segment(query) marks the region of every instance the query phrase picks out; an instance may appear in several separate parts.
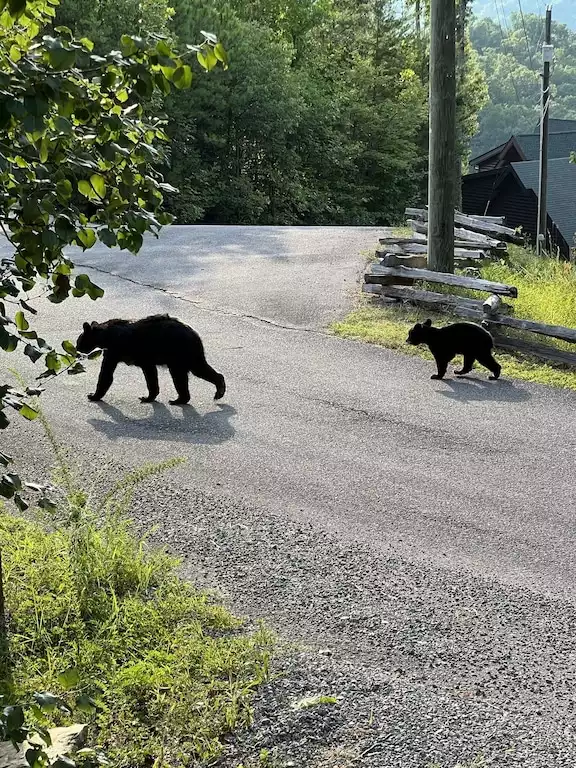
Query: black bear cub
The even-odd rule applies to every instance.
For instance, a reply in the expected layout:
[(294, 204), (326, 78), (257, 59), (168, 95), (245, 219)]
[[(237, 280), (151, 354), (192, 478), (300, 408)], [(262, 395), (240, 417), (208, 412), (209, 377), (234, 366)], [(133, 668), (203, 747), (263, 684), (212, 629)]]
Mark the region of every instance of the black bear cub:
[(112, 319), (102, 323), (85, 323), (76, 345), (79, 352), (88, 353), (97, 348), (105, 350), (95, 393), (87, 395), (89, 399), (95, 401), (103, 399), (112, 384), (115, 370), (119, 362), (140, 367), (143, 371), (148, 389), (148, 396), (140, 398), (142, 402), (153, 402), (159, 394), (157, 366), (168, 366), (179, 398), (169, 401), (175, 405), (187, 404), (190, 399), (188, 383), (188, 372), (210, 382), (216, 386), (215, 400), (222, 398), (226, 392), (225, 378), (207, 363), (201, 338), (194, 330), (177, 319), (166, 315), (154, 315), (137, 320)]
[(442, 379), (446, 372), (448, 364), (456, 355), (463, 354), (463, 369), (455, 371), (456, 375), (464, 375), (472, 371), (475, 360), (492, 372), (490, 380), (498, 379), (502, 368), (493, 356), (492, 351), (494, 344), (491, 334), (479, 325), (467, 322), (456, 323), (440, 328), (433, 327), (432, 322), (429, 318), (422, 324), (417, 322), (408, 334), (407, 343), (414, 345), (424, 344), (428, 346), (436, 361), (438, 373), (431, 376), (432, 379)]

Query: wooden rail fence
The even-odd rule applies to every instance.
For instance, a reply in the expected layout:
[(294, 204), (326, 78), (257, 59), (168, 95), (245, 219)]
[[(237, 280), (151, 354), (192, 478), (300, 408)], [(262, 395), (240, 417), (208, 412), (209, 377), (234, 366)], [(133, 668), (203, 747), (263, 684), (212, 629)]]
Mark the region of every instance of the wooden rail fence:
[[(443, 311), (479, 322), (493, 333), (497, 347), (518, 351), (560, 364), (576, 367), (576, 353), (502, 332), (508, 330), (552, 338), (576, 345), (576, 329), (536, 322), (512, 317), (513, 305), (503, 302), (502, 297), (515, 298), (519, 295), (516, 286), (485, 280), (471, 275), (439, 273), (426, 269), (427, 210), (408, 208), (406, 212), (412, 235), (404, 237), (386, 229), (376, 253), (377, 260), (365, 274), (364, 291), (381, 297), (392, 303), (403, 302), (437, 311)], [(506, 225), (502, 217), (474, 217), (455, 212), (455, 223), (461, 225), (455, 228), (455, 263), (460, 267), (476, 265), (497, 255), (500, 259), (506, 248), (506, 242), (521, 242), (521, 237)], [(471, 298), (430, 290), (421, 283), (436, 284), (488, 293), (488, 298)]]

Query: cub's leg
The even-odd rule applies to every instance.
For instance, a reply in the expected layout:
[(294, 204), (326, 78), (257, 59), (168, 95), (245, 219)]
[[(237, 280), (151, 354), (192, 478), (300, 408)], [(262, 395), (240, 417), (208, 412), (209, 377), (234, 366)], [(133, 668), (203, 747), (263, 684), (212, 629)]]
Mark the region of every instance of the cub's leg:
[(148, 389), (148, 395), (140, 398), (140, 402), (153, 402), (159, 394), (158, 374), (156, 365), (151, 365), (147, 366), (142, 366), (142, 370), (145, 378)]
[(197, 377), (214, 384), (216, 388), (216, 393), (214, 399), (220, 399), (225, 395), (226, 388), (224, 376), (216, 371), (204, 360), (204, 361), (196, 363), (191, 366), (191, 372)]
[(169, 400), (170, 404), (177, 405), (182, 405), (188, 403), (190, 399), (190, 394), (188, 384), (188, 372), (185, 367), (177, 366), (169, 366), (169, 370), (176, 390), (178, 394), (178, 398), (174, 400)]
[(489, 380), (496, 380), (499, 378), (501, 371), (501, 365), (496, 361), (491, 352), (486, 352), (481, 356), (477, 356), (478, 362), (492, 372), (493, 375), (489, 376)]
[(454, 373), (459, 376), (464, 375), (470, 372), (473, 368), (475, 357), (476, 356), (468, 354), (464, 356), (462, 370), (455, 370)]
[(449, 360), (445, 358), (440, 358), (434, 355), (438, 371), (437, 374), (432, 374), (431, 379), (435, 380), (439, 380), (443, 378), (446, 373)]
[(102, 399), (109, 389), (113, 382), (113, 378), (115, 370), (119, 362), (114, 358), (105, 350), (103, 357), (102, 363), (97, 383), (96, 391), (94, 393), (88, 394), (88, 399), (92, 401), (98, 401)]

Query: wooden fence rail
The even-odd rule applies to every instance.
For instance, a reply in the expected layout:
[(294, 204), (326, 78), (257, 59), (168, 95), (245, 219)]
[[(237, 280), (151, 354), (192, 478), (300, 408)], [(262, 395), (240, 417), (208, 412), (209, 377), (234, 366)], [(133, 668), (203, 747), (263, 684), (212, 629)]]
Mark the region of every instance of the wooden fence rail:
[(394, 278), (401, 278), (405, 280), (416, 280), (450, 285), (468, 289), (513, 297), (517, 297), (517, 288), (509, 285), (461, 275), (447, 274), (424, 269), (417, 269), (400, 266), (396, 267), (386, 267), (374, 264), (370, 273), (365, 274), (365, 282), (370, 283), (390, 284), (394, 282)]
[[(560, 364), (576, 367), (576, 353), (500, 333), (506, 328), (561, 340), (576, 345), (576, 329), (512, 317), (507, 313), (512, 310), (511, 306), (502, 302), (501, 296), (516, 298), (519, 290), (514, 286), (462, 275), (445, 274), (424, 269), (401, 266), (384, 266), (375, 264), (365, 276), (365, 291), (371, 293), (378, 293), (386, 298), (406, 302), (434, 310), (445, 310), (454, 315), (480, 322), (491, 330), (495, 337), (497, 347), (519, 351)], [(487, 299), (477, 299), (436, 292), (413, 286), (414, 281), (448, 285), (491, 294)]]

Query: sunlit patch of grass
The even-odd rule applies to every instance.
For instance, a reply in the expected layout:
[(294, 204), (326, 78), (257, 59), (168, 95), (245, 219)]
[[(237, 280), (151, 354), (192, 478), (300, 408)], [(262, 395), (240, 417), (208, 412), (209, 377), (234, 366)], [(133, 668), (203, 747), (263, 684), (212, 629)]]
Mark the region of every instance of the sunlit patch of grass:
[[(437, 324), (446, 324), (456, 319), (426, 311), (422, 309), (407, 307), (386, 307), (364, 306), (352, 312), (342, 321), (332, 324), (331, 329), (336, 335), (380, 345), (409, 355), (416, 356), (429, 360), (433, 359), (427, 347), (421, 346), (416, 347), (406, 344), (407, 333), (415, 322), (420, 322), (429, 317)], [(538, 383), (560, 388), (576, 389), (576, 371), (544, 363), (518, 355), (497, 352), (497, 357), (502, 367), (502, 376)]]

